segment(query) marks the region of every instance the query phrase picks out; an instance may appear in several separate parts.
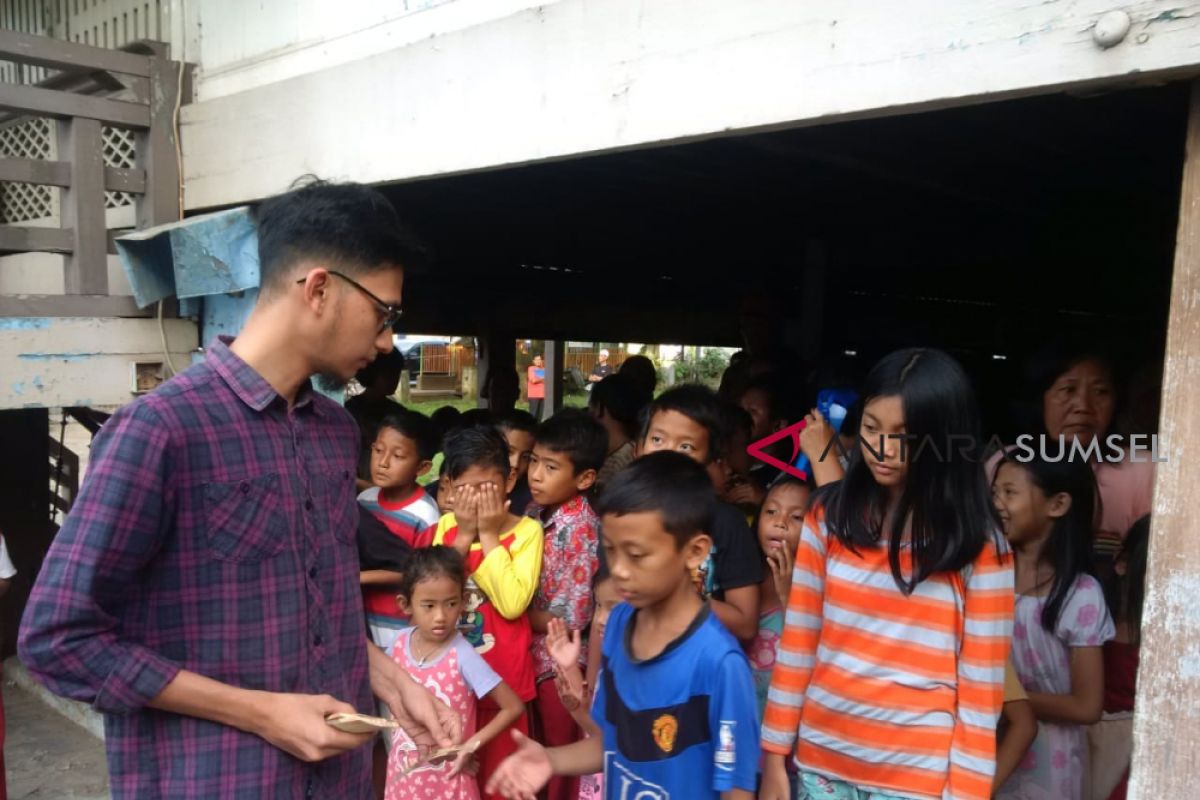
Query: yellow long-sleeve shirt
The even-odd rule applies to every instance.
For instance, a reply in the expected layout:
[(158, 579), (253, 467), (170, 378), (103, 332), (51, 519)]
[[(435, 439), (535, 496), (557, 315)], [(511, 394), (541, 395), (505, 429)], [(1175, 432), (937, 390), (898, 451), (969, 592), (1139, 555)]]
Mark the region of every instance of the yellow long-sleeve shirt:
[[(466, 559), (469, 576), (465, 636), (488, 663), (523, 700), (528, 701), (535, 695), (534, 674), (530, 649), (532, 635), (526, 612), (539, 583), (543, 551), (543, 528), (536, 519), (522, 517), (519, 522), (500, 536), (500, 544), (485, 556), (479, 542), (473, 543)], [(457, 520), (451, 512), (439, 519), (432, 544), (452, 546), (458, 532)]]

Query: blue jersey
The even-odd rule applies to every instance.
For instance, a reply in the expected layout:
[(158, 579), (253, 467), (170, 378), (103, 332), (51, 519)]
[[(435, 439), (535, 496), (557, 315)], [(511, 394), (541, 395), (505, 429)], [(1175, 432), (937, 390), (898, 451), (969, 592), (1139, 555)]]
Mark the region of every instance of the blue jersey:
[(603, 733), (605, 790), (607, 800), (693, 800), (718, 797), (721, 792), (739, 788), (754, 793), (760, 754), (755, 692), (748, 662), (737, 642), (705, 606), (687, 631), (651, 660), (635, 661), (630, 652), (636, 611), (625, 603), (613, 609), (604, 636), (602, 670), (593, 704), (593, 717)]

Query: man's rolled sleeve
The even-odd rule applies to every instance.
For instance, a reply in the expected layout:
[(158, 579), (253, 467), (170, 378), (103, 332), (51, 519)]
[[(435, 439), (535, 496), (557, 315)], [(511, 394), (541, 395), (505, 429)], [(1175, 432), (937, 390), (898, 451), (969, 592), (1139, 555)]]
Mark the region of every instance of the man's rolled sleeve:
[(20, 658), (34, 676), (56, 694), (93, 704), (99, 711), (116, 714), (130, 713), (144, 706), (172, 680), (181, 667), (134, 640), (121, 628), (121, 608), (139, 588), (139, 574), (157, 555), (170, 520), (170, 438), (166, 426), (146, 401), (138, 401), (118, 411), (103, 427), (93, 445), (89, 471), (75, 506), (49, 549), (25, 610), (18, 641)]

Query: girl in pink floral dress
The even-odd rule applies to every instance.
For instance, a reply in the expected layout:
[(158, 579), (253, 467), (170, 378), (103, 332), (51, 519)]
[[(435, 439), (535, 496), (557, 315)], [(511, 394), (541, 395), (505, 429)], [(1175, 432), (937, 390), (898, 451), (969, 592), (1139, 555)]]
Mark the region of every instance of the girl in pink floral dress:
[[(463, 718), (464, 750), (454, 759), (433, 763), (421, 760), (426, 756), (401, 729), (393, 738), (388, 760), (385, 800), (479, 800), (480, 794), (476, 779), (462, 772), (467, 757), (513, 723), (526, 710), (514, 691), (508, 687), (456, 629), (463, 607), (466, 572), (462, 557), (451, 547), (436, 546), (415, 551), (400, 584), (399, 602), (403, 611), (411, 616), (412, 627), (404, 630), (394, 644), (390, 655), (413, 678)], [(476, 700), (488, 696), (501, 708), (496, 717), (482, 729), (476, 732)]]
[(1012, 660), (1039, 723), (1038, 735), (1023, 761), (995, 795), (1002, 800), (1082, 800), (1088, 768), (1086, 726), (1100, 719), (1104, 685), (1102, 645), (1115, 634), (1099, 582), (1090, 574), (1096, 489), (1091, 469), (1084, 461), (1034, 461), (1001, 461), (992, 487), (1006, 535), (1016, 553), (1016, 592)]

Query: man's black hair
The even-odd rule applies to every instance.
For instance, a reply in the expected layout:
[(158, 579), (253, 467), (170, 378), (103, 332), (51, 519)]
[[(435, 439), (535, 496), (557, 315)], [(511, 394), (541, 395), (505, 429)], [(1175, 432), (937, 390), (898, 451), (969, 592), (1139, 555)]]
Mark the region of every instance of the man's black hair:
[(431, 415), (430, 419), (434, 426), (438, 436), (439, 448), (448, 432), (458, 425), (462, 415), (460, 410), (453, 406), (445, 405), (435, 410)]
[(519, 409), (514, 409), (498, 416), (495, 421), (496, 427), (503, 432), (508, 431), (519, 431), (534, 434), (538, 426), (537, 420), (529, 412)]
[(645, 355), (633, 355), (626, 358), (618, 370), (618, 374), (624, 375), (632, 381), (639, 395), (649, 397), (653, 395), (657, 385), (657, 372), (653, 362)]
[(492, 426), (478, 425), (454, 430), (446, 438), (443, 449), (445, 470), (452, 480), (457, 479), (472, 467), (498, 470), (507, 478), (511, 470), (507, 444), (502, 435)]
[(355, 380), (365, 388), (371, 387), (377, 379), (385, 375), (389, 375), (398, 377), (405, 368), (405, 362), (403, 356), (394, 349), (385, 354), (381, 354), (355, 374)]
[(713, 461), (721, 457), (725, 451), (727, 438), (724, 427), (720, 401), (714, 391), (706, 386), (698, 384), (684, 384), (672, 388), (664, 392), (649, 405), (644, 413), (640, 438), (643, 442), (648, 434), (651, 422), (656, 414), (671, 411), (677, 412), (705, 428), (708, 434), (708, 462)]
[(574, 472), (578, 474), (589, 469), (598, 471), (602, 466), (607, 455), (608, 443), (607, 433), (603, 426), (584, 410), (573, 408), (564, 408), (538, 426), (535, 435), (536, 445), (566, 456), (571, 462)]
[(493, 424), (493, 415), (488, 409), (478, 408), (472, 408), (462, 413), (457, 424), (460, 427), (464, 428), (480, 426), (489, 426)]
[(378, 430), (389, 428), (414, 441), (420, 460), (432, 460), (438, 449), (438, 441), (436, 429), (431, 420), (421, 413), (407, 409), (399, 413), (386, 415), (379, 423)]
[(664, 529), (671, 533), (680, 548), (696, 534), (710, 532), (717, 504), (711, 481), (705, 468), (689, 457), (673, 451), (660, 451), (638, 458), (612, 478), (594, 505), (596, 513), (602, 517), (609, 515), (621, 516), (634, 513), (655, 512), (659, 514)]
[(326, 261), (331, 268), (355, 277), (398, 265), (411, 272), (420, 272), (429, 260), (429, 250), (402, 225), (395, 209), (382, 193), (364, 184), (327, 182), (303, 177), (290, 191), (267, 199), (256, 207), (254, 216), (257, 223), (261, 286), (267, 290), (281, 286), (292, 277), (291, 268), (302, 260)]
[(629, 438), (633, 439), (637, 436), (642, 409), (651, 402), (653, 392), (643, 392), (637, 381), (625, 373), (613, 373), (592, 385), (589, 401), (589, 408), (602, 410), (616, 421)]

